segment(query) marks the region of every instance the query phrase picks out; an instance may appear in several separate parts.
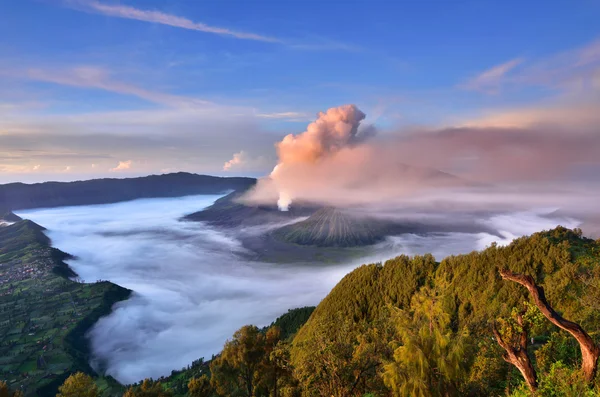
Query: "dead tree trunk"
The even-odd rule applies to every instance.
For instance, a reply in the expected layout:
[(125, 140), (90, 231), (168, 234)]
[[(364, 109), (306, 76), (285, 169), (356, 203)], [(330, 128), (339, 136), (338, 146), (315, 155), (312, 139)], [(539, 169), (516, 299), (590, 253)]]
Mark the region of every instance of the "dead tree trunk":
[(527, 347), (528, 335), (523, 323), (522, 315), (519, 313), (517, 320), (522, 329), (519, 339), (518, 346), (514, 347), (503, 340), (499, 332), (495, 326), (493, 328), (493, 332), (497, 342), (506, 352), (503, 356), (503, 359), (507, 362), (513, 365), (520, 371), (533, 395), (537, 389), (537, 376), (527, 352)]
[(526, 287), (532, 296), (536, 305), (545, 317), (552, 323), (558, 327), (570, 333), (578, 342), (580, 346), (582, 357), (582, 366), (581, 368), (586, 380), (590, 382), (594, 380), (597, 370), (597, 365), (600, 354), (600, 346), (596, 345), (589, 335), (583, 329), (580, 325), (565, 319), (554, 310), (547, 301), (545, 295), (543, 287), (536, 285), (532, 276), (513, 273), (507, 270), (501, 270), (500, 273), (503, 279), (513, 281)]

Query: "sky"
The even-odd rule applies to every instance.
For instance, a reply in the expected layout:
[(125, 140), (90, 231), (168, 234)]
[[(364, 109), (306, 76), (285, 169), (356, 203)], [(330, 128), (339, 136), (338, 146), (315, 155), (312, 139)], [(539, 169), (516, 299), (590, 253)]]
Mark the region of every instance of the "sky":
[(356, 104), (366, 115), (365, 123), (375, 124), (383, 132), (470, 126), (525, 127), (546, 123), (562, 124), (570, 128), (584, 129), (600, 122), (600, 4), (597, 0), (511, 1), (260, 1), (19, 0), (0, 3), (0, 183), (118, 177), (184, 171), (220, 175), (267, 175), (278, 161), (274, 144), (290, 133), (301, 133), (320, 111), (346, 104)]

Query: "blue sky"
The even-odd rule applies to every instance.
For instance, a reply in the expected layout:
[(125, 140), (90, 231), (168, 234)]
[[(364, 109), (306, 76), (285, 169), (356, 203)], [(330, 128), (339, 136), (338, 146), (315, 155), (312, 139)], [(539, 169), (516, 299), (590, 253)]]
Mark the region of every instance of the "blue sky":
[[(600, 84), (600, 3), (592, 0), (548, 1), (205, 1), (15, 0), (0, 3), (0, 136), (0, 182), (17, 180), (72, 179), (105, 175), (130, 175), (185, 170), (196, 172), (230, 174), (259, 174), (267, 172), (276, 160), (272, 144), (289, 132), (302, 132), (318, 111), (353, 102), (367, 114), (367, 120), (389, 130), (414, 126), (450, 126), (497, 115), (541, 109), (571, 108), (581, 103), (596, 103)], [(224, 163), (241, 151), (236, 166), (223, 170)]]

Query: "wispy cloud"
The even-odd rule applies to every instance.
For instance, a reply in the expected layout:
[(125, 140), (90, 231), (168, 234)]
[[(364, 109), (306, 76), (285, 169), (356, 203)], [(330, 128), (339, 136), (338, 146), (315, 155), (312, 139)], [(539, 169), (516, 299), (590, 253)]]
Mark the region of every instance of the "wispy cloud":
[(165, 25), (179, 28), (232, 37), (239, 39), (260, 41), (264, 42), (279, 43), (280, 39), (268, 36), (247, 32), (243, 32), (225, 28), (213, 26), (200, 22), (195, 22), (189, 19), (155, 10), (146, 10), (124, 5), (111, 5), (92, 0), (67, 0), (65, 4), (72, 7), (86, 11), (98, 13), (105, 15), (119, 18), (135, 20)]
[(126, 82), (115, 80), (106, 69), (93, 66), (82, 66), (64, 69), (45, 69), (35, 68), (25, 69), (24, 73), (20, 71), (13, 71), (8, 73), (17, 77), (24, 77), (33, 80), (71, 86), (87, 88), (94, 88), (126, 95), (135, 96), (148, 101), (174, 107), (191, 108), (210, 104), (210, 102), (195, 98), (148, 90)]
[(522, 63), (524, 59), (516, 58), (495, 66), (481, 73), (467, 81), (462, 87), (469, 90), (480, 91), (482, 92), (493, 93), (497, 92), (506, 75), (512, 70)]
[(499, 92), (502, 88), (511, 87), (521, 88), (534, 86), (555, 89), (562, 91), (579, 93), (584, 92), (596, 92), (600, 90), (600, 38), (581, 47), (570, 49), (547, 56), (525, 60), (521, 58), (516, 58), (491, 68), (468, 80), (459, 87), (464, 89), (494, 94)]

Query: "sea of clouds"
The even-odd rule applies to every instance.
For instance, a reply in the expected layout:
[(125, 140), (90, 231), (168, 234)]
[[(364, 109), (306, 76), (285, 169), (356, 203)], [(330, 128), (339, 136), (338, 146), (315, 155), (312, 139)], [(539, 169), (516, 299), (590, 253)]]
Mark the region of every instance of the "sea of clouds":
[(362, 263), (379, 261), (400, 254), (416, 254), (432, 252), (439, 261), (446, 256), (484, 248), (494, 241), (504, 244), (519, 236), (554, 227), (559, 224), (569, 227), (579, 226), (578, 220), (551, 216), (551, 210), (544, 210), (491, 215), (479, 221), (497, 233), (439, 233), (426, 236), (406, 235), (390, 238), (364, 257), (343, 265), (329, 265), (302, 263), (277, 264), (252, 262), (244, 259), (244, 249), (233, 233), (223, 233), (204, 224), (180, 221), (181, 216), (209, 206), (219, 196), (190, 196), (179, 198), (137, 200), (114, 204), (19, 211), (19, 215), (45, 226), (54, 246), (77, 257), (67, 262), (85, 282), (108, 280), (135, 291), (129, 300), (116, 304), (112, 314), (100, 320), (89, 334), (95, 359), (92, 364), (124, 383), (136, 382), (144, 378), (167, 375), (174, 369), (179, 369), (201, 357), (210, 358), (237, 329), (246, 324), (267, 325), (291, 308), (317, 304), (345, 274)]

